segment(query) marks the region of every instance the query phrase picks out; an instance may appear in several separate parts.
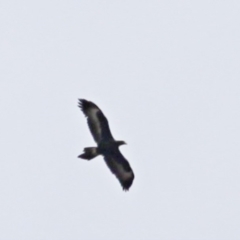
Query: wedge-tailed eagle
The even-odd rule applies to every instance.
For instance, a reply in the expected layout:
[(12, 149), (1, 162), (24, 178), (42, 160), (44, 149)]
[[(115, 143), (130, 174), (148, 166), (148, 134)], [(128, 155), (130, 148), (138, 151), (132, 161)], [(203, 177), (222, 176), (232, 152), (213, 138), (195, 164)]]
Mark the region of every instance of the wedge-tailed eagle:
[(94, 139), (97, 144), (97, 147), (90, 147), (84, 148), (84, 153), (78, 156), (78, 157), (83, 159), (90, 160), (94, 158), (99, 155), (103, 155), (105, 161), (107, 165), (111, 171), (116, 177), (119, 181), (122, 187), (125, 191), (130, 188), (134, 179), (134, 174), (128, 162), (125, 158), (121, 153), (119, 149), (119, 145), (127, 144), (123, 141), (118, 141), (114, 140), (110, 130), (107, 118), (105, 117), (103, 113), (97, 105), (92, 102), (83, 99), (79, 99), (79, 107), (83, 112), (87, 119), (87, 122), (91, 133)]

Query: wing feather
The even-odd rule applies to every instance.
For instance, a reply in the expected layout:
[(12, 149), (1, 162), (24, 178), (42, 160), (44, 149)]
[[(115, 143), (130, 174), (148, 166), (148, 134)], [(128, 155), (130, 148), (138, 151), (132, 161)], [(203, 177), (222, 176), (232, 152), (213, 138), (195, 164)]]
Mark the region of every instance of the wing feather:
[(104, 159), (107, 165), (111, 171), (116, 177), (119, 181), (123, 188), (123, 190), (128, 191), (131, 186), (134, 179), (134, 174), (128, 162), (121, 153), (118, 149), (113, 153), (109, 154), (108, 154), (104, 156)]
[(103, 113), (97, 105), (92, 102), (83, 99), (79, 99), (79, 106), (82, 111), (87, 118), (87, 122), (91, 133), (96, 143), (99, 143), (104, 140), (113, 140), (113, 139), (109, 126), (107, 118), (105, 117)]

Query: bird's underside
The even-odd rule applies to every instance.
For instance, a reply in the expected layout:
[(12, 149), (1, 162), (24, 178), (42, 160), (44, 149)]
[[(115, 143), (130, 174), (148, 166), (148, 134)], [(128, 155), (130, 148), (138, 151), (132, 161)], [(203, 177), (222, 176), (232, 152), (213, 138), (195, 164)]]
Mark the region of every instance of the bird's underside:
[(123, 141), (115, 141), (110, 131), (109, 125), (107, 119), (99, 108), (93, 103), (89, 101), (83, 99), (79, 99), (79, 106), (82, 111), (87, 118), (87, 122), (91, 133), (94, 139), (97, 144), (97, 147), (88, 147), (84, 148), (84, 152), (80, 155), (78, 157), (83, 159), (90, 160), (98, 156), (98, 155), (102, 155), (107, 165), (111, 171), (116, 177), (119, 181), (123, 188), (123, 190), (128, 190), (131, 186), (134, 179), (134, 174), (128, 162), (121, 153), (119, 149), (119, 145), (127, 144)]

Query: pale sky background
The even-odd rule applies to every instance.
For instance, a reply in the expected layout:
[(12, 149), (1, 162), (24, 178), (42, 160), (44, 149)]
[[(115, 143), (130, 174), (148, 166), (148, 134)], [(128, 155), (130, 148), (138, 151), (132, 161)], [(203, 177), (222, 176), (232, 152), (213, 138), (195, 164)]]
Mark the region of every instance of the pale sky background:
[[(0, 127), (1, 160), (0, 167), (0, 240), (169, 240), (235, 240), (240, 239), (240, 40), (240, 1), (99, 1), (63, 0), (21, 1), (3, 0), (0, 4), (0, 108), (1, 112)], [(135, 172), (136, 178), (129, 192), (123, 192), (118, 182), (106, 166), (101, 156), (89, 162), (77, 158), (84, 147), (95, 145), (86, 124), (86, 119), (77, 107), (77, 98), (85, 98), (94, 102), (102, 109), (108, 118), (113, 135), (117, 140), (124, 140), (129, 144), (120, 148)]]

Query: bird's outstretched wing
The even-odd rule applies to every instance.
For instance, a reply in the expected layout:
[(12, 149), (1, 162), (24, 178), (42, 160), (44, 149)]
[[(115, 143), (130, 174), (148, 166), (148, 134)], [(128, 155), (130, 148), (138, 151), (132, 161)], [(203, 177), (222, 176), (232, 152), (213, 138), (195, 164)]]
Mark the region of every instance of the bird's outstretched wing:
[(116, 177), (119, 181), (123, 189), (123, 190), (127, 191), (131, 186), (134, 179), (134, 174), (128, 162), (117, 148), (116, 151), (115, 151), (104, 156), (104, 159), (107, 165), (111, 171)]
[(92, 102), (83, 99), (79, 99), (79, 106), (87, 118), (87, 122), (91, 133), (96, 143), (99, 143), (104, 140), (104, 141), (113, 140), (113, 139), (109, 126), (107, 118), (106, 118), (102, 112), (99, 107)]

